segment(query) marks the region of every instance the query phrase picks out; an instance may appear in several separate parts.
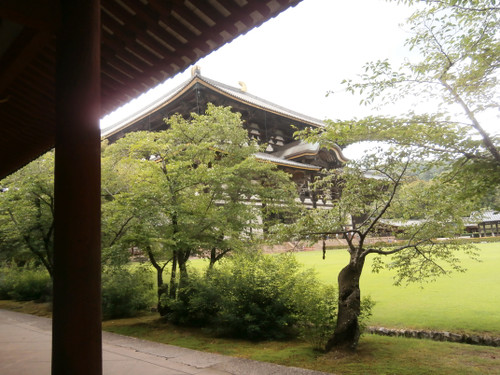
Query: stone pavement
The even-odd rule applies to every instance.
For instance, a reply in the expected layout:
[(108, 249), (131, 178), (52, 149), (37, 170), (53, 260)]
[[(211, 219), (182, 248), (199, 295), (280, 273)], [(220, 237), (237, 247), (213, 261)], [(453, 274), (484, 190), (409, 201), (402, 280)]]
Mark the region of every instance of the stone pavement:
[[(208, 375), (326, 375), (326, 373), (219, 355), (141, 340), (129, 337), (103, 332), (103, 375), (184, 375), (189, 374)], [(51, 319), (38, 317), (4, 310), (0, 310), (0, 375), (49, 375), (51, 366), (50, 362), (51, 354)]]

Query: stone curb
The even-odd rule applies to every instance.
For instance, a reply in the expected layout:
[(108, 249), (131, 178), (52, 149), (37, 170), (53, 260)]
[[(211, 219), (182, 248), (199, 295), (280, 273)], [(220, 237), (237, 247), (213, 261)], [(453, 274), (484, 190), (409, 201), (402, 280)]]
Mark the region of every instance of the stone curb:
[(436, 341), (442, 341), (458, 343), (496, 347), (500, 347), (500, 337), (477, 335), (460, 334), (444, 331), (421, 330), (401, 329), (394, 329), (382, 327), (367, 327), (365, 331), (367, 333), (375, 334), (384, 336), (401, 337), (424, 339), (428, 339)]

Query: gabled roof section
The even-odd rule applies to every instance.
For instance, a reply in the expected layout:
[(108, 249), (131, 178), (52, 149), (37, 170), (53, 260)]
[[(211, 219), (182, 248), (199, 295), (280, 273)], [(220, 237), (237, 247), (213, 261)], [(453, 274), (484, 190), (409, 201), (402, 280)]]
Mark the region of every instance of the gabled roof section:
[(500, 222), (500, 212), (498, 211), (485, 211), (482, 215), (481, 219), (481, 223), (496, 222)]
[(291, 110), (258, 97), (242, 90), (214, 80), (202, 76), (195, 67), (193, 71), (194, 73), (191, 78), (167, 93), (149, 105), (140, 109), (126, 118), (102, 131), (102, 137), (105, 138), (119, 131), (124, 129), (143, 118), (167, 105), (191, 89), (198, 83), (209, 89), (253, 107), (269, 112), (274, 113), (294, 121), (298, 121), (312, 127), (324, 127), (323, 121), (314, 118)]
[(255, 154), (256, 158), (263, 161), (282, 166), (289, 167), (296, 169), (308, 170), (315, 171), (320, 171), (321, 167), (309, 164), (301, 163), (281, 158), (273, 155), (274, 154), (268, 154), (259, 152)]
[[(277, 157), (290, 160), (299, 158), (305, 156), (314, 156), (318, 155), (321, 149), (319, 143), (308, 143), (301, 140), (297, 140), (288, 144), (284, 146), (279, 150), (271, 154)], [(339, 161), (344, 163), (349, 160), (344, 156), (340, 147), (335, 145), (332, 150), (336, 155)]]

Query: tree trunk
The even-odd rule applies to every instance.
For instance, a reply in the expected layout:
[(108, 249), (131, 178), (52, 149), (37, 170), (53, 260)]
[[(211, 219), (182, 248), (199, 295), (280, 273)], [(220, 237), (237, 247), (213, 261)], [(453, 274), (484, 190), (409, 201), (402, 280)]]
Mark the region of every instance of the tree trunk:
[(169, 296), (171, 299), (175, 299), (177, 291), (177, 268), (178, 256), (178, 252), (179, 251), (175, 250), (173, 252), (172, 265), (170, 283), (170, 291)]
[(162, 316), (166, 316), (169, 311), (168, 307), (162, 303), (163, 296), (167, 296), (168, 294), (168, 284), (163, 283), (163, 268), (159, 268), (161, 269), (157, 269), (157, 295), (158, 299), (157, 304), (157, 309), (161, 317)]
[(210, 262), (208, 268), (211, 269), (212, 269), (214, 265), (217, 260), (217, 256), (216, 252), (217, 248), (213, 247), (211, 250), (210, 257)]
[(358, 319), (360, 314), (361, 303), (359, 282), (364, 263), (364, 259), (359, 259), (355, 261), (352, 260), (339, 274), (338, 279), (339, 296), (337, 324), (333, 335), (328, 341), (326, 345), (326, 352), (334, 349), (355, 350), (357, 346), (361, 332)]
[(161, 302), (163, 296), (168, 294), (168, 285), (164, 283), (163, 278), (163, 272), (165, 265), (163, 267), (156, 261), (152, 251), (149, 245), (146, 249), (146, 253), (147, 253), (151, 263), (156, 270), (157, 286), (157, 310), (161, 316), (165, 316), (168, 312), (167, 308)]
[(188, 282), (188, 273), (186, 264), (189, 259), (191, 252), (191, 250), (188, 250), (184, 251), (180, 251), (178, 255), (177, 261), (178, 261), (180, 277), (179, 278), (179, 288), (182, 288), (186, 286)]

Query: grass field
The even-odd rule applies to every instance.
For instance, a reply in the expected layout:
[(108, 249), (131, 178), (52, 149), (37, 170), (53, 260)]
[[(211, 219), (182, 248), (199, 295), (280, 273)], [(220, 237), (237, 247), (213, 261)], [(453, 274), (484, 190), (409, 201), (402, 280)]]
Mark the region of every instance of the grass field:
[[(376, 302), (370, 324), (391, 327), (424, 328), (455, 331), (456, 332), (488, 332), (500, 336), (500, 242), (479, 244), (481, 262), (476, 262), (464, 256), (463, 261), (468, 271), (464, 273), (456, 273), (422, 285), (393, 286), (393, 273), (386, 271), (376, 274), (371, 273), (371, 263), (368, 259), (361, 281), (362, 295), (369, 295)], [(327, 252), (326, 259), (322, 260), (321, 252), (305, 252), (297, 253), (297, 259), (306, 266), (316, 269), (321, 280), (336, 285), (336, 278), (340, 270), (348, 261), (348, 253), (344, 250), (332, 250)]]
[(361, 340), (358, 349), (355, 353), (333, 352), (325, 354), (312, 350), (310, 345), (298, 340), (253, 342), (242, 340), (215, 338), (199, 330), (179, 327), (164, 323), (155, 316), (103, 322), (103, 328), (108, 331), (158, 342), (238, 357), (310, 369), (343, 375), (429, 375), (433, 374), (440, 375), (500, 375), (500, 348), (492, 348), (425, 340), (364, 335)]
[[(376, 302), (371, 319), (367, 324), (395, 328), (429, 329), (451, 331), (459, 333), (482, 333), (500, 336), (500, 242), (493, 243), (481, 243), (477, 245), (480, 251), (480, 263), (462, 255), (463, 264), (468, 270), (464, 273), (455, 273), (438, 279), (434, 282), (397, 286), (392, 285), (394, 273), (386, 271), (375, 274), (371, 272), (371, 258), (367, 259), (361, 281), (362, 296), (369, 296)], [(337, 285), (337, 275), (348, 262), (349, 256), (346, 250), (328, 250), (324, 261), (320, 251), (299, 252), (295, 254), (298, 260), (306, 267), (316, 269), (320, 281)], [(196, 260), (191, 263), (198, 268), (203, 264), (203, 260)]]

